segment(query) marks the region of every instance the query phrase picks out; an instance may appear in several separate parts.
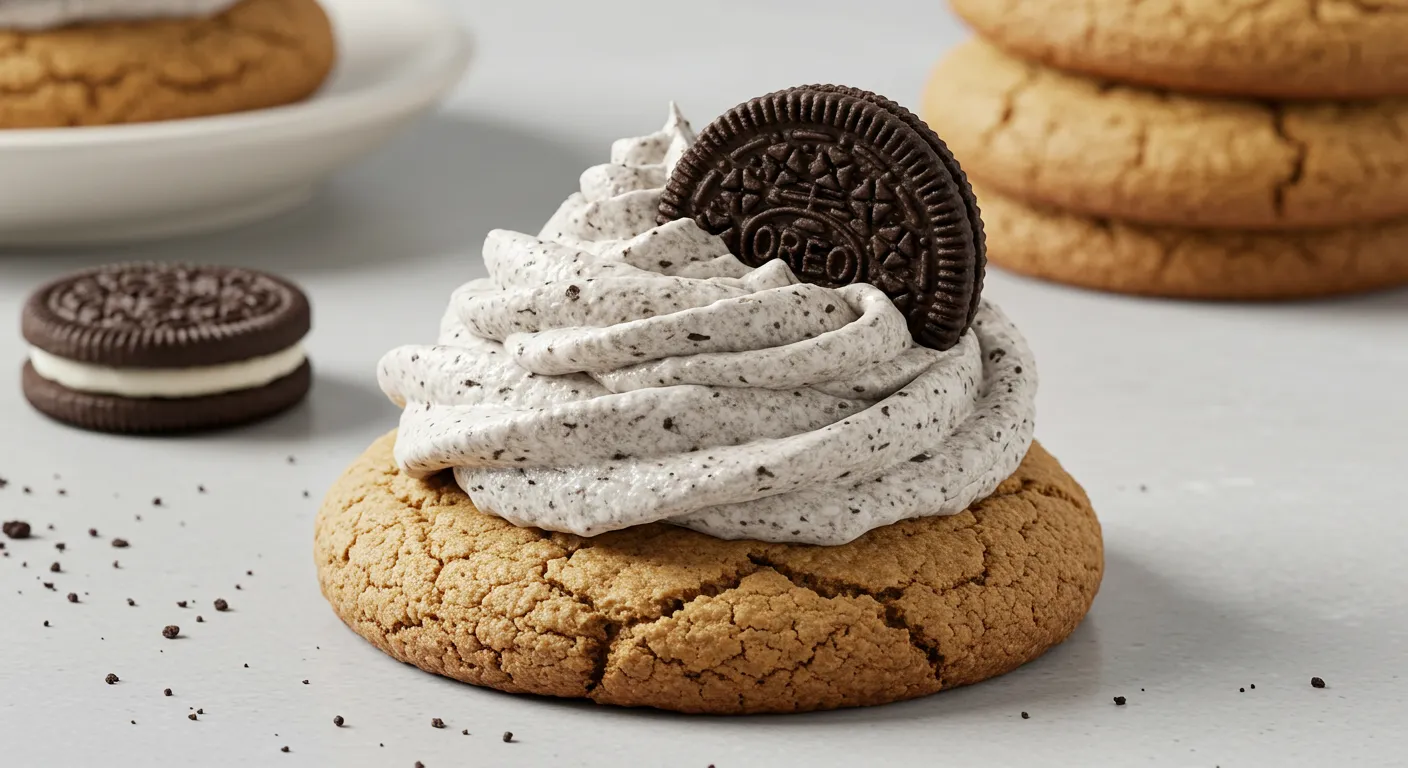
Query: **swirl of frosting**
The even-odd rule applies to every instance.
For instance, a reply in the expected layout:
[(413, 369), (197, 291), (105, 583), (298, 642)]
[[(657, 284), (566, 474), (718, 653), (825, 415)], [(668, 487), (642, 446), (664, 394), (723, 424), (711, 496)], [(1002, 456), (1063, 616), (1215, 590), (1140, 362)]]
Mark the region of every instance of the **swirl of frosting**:
[(477, 507), (519, 525), (587, 535), (663, 520), (720, 537), (835, 545), (904, 518), (957, 513), (988, 494), (1017, 468), (1032, 440), (1036, 376), (1031, 354), (1017, 329), (995, 306), (984, 304), (970, 333), (944, 353), (915, 345), (902, 314), (880, 290), (864, 283), (832, 289), (799, 282), (781, 260), (750, 270), (690, 219), (655, 226), (662, 186), (694, 134), (674, 108), (662, 132), (614, 143), (610, 163), (592, 168), (538, 236), (491, 231), (482, 252), (490, 275), (455, 291), (436, 345), (396, 348), (381, 360), (378, 379), (387, 395), (403, 409), (395, 453), (402, 470), (421, 478), (449, 468)]
[(214, 15), (235, 5), (239, 0), (2, 0), (0, 4), (0, 28), (31, 30), (45, 29), (83, 22), (106, 21), (122, 21), (169, 18), (192, 18)]

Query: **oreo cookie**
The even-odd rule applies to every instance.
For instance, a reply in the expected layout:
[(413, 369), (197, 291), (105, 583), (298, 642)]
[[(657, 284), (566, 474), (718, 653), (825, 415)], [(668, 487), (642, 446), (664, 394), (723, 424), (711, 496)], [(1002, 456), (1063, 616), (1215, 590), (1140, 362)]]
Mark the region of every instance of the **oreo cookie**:
[(971, 324), (980, 304), (986, 256), (982, 224), (976, 200), (963, 171), (943, 143), (918, 117), (883, 96), (843, 86), (811, 85), (780, 91), (738, 105), (704, 129), (681, 159), (666, 186), (659, 211), (660, 223), (688, 217), (725, 241), (732, 253), (751, 266), (783, 258), (801, 280), (831, 287), (860, 282), (873, 284), (888, 295), (907, 318), (916, 342), (940, 350), (954, 346)]
[(311, 310), (306, 295), (292, 283), (262, 272), (227, 267), (140, 263), (104, 266), (63, 278), (37, 289), (22, 309), (22, 333), (32, 350), (21, 375), (25, 397), (37, 410), (55, 419), (81, 428), (116, 433), (169, 433), (218, 428), (247, 423), (281, 412), (303, 400), (311, 386), (311, 368), (301, 343), (311, 327)]

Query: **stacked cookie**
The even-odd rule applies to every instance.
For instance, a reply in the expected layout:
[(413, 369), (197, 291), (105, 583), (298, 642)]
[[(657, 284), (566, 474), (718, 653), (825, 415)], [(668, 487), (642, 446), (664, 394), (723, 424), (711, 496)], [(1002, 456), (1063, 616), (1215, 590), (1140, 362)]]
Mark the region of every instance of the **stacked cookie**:
[(940, 62), (925, 92), (924, 117), (946, 141), (978, 188), (993, 262), (1017, 272), (1077, 285), (1126, 293), (1221, 299), (1274, 299), (1346, 293), (1408, 283), (1408, 44), (1408, 8), (1380, 8), (1380, 3), (1338, 2), (1187, 0), (1178, 4), (1116, 0), (951, 0), (954, 9), (984, 37), (961, 46)]

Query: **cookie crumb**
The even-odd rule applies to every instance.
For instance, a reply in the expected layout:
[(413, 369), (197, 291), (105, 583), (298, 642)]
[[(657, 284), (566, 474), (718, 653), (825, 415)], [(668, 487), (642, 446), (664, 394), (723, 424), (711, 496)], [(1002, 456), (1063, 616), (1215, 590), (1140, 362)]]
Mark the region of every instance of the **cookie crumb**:
[(66, 550), (66, 544), (62, 542), (55, 543), (55, 547), (58, 551), (62, 552)]
[(1239, 693), (1244, 693), (1246, 692), (1246, 688), (1244, 687), (1240, 687), (1239, 689)]
[(163, 504), (161, 497), (155, 497), (152, 501), (152, 506), (161, 507)]
[(228, 611), (229, 607), (227, 601), (222, 598), (214, 600), (214, 606), (217, 611), (223, 612)]
[(505, 743), (510, 743), (514, 741), (514, 736), (512, 732), (507, 731), (503, 733), (502, 740)]
[(54, 573), (58, 573), (62, 572), (62, 568), (60, 562), (55, 562), (50, 565), (49, 571)]
[(204, 623), (204, 621), (203, 616), (199, 615), (196, 618), (197, 623)]
[(309, 680), (307, 679), (301, 680), (302, 684), (307, 685), (309, 684)]
[(43, 622), (43, 626), (46, 627), (50, 627), (50, 621), (48, 620), (44, 620)]
[(198, 493), (199, 493), (203, 494), (207, 492), (206, 488), (203, 484), (197, 486)]
[(120, 538), (114, 538), (110, 544), (115, 548), (126, 548), (130, 546), (130, 544), (127, 540)]
[(431, 727), (438, 729), (442, 729), (446, 727), (444, 721), (440, 718), (436, 717), (431, 719)]
[(1023, 710), (1020, 714), (1021, 718), (1025, 720), (1025, 719), (1029, 719), (1030, 717), (1029, 713)]
[(192, 721), (198, 721), (198, 716), (193, 712), (189, 714), (188, 715), (188, 719)]
[(288, 746), (284, 746), (279, 749), (283, 753), (288, 753), (290, 752), (290, 748)]
[(1250, 684), (1249, 687), (1250, 689), (1255, 690), (1256, 687), (1255, 684)]
[(135, 601), (131, 598), (127, 598), (126, 602), (128, 606), (136, 606), (136, 605)]
[(100, 535), (96, 528), (90, 528), (88, 531), (90, 537), (96, 538)]
[(333, 718), (333, 724), (337, 727), (343, 727), (345, 722), (344, 718), (340, 715), (338, 715)]
[(113, 685), (119, 682), (119, 678), (116, 674), (108, 673), (104, 679), (107, 685)]
[(470, 735), (467, 729), (463, 729), (461, 734), (467, 736)]
[(66, 595), (67, 601), (71, 603), (79, 603), (79, 596), (75, 593), (71, 592)]
[(183, 600), (181, 601), (177, 601), (177, 606), (181, 608), (186, 608), (188, 604), (188, 601)]
[(180, 628), (176, 625), (166, 625), (162, 631), (162, 635), (167, 639), (174, 639), (178, 637), (180, 633)]
[(167, 697), (173, 696), (173, 692), (171, 688), (165, 688), (163, 691), (163, 695)]
[(200, 708), (196, 710), (196, 715), (201, 715), (205, 714), (203, 708)]
[[(424, 764), (420, 761), (416, 761), (414, 764), (414, 768), (425, 768)], [(384, 744), (380, 745), (384, 747)]]
[(1113, 700), (1116, 706), (1124, 706), (1126, 703), (1126, 697), (1122, 696), (1114, 696)]
[(14, 539), (26, 539), (30, 537), (32, 533), (32, 529), (29, 523), (24, 521), (9, 521), (0, 526), (0, 531), (9, 538)]
[(1321, 677), (1316, 676), (1311, 678), (1311, 686), (1318, 689), (1322, 689), (1326, 687), (1325, 681)]
[(111, 566), (115, 569), (120, 569), (120, 563), (118, 560), (114, 560)]

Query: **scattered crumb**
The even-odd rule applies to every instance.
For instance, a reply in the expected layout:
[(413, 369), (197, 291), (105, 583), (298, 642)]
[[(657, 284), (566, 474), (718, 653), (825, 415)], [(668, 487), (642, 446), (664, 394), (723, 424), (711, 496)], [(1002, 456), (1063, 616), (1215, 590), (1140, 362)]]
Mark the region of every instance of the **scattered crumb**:
[(344, 718), (340, 715), (338, 715), (333, 718), (333, 722), (336, 727), (343, 727), (345, 722)]
[(176, 625), (168, 625), (162, 629), (162, 636), (169, 639), (174, 639), (178, 637), (180, 633), (180, 628)]
[(169, 697), (173, 696), (173, 692), (171, 688), (165, 688), (163, 691), (164, 696)]
[(1024, 711), (1023, 710), (1020, 714), (1022, 719), (1029, 719), (1030, 717), (1028, 712)]
[(130, 544), (127, 540), (120, 538), (114, 538), (110, 544), (115, 548), (126, 548), (130, 546)]
[[(214, 600), (214, 606), (217, 611), (223, 612), (228, 611), (229, 607), (227, 601), (222, 598)], [(183, 603), (181, 607), (185, 607)]]
[(440, 718), (436, 717), (431, 719), (431, 727), (438, 729), (442, 729), (446, 727), (444, 721)]
[(1318, 677), (1312, 677), (1310, 682), (1313, 688), (1322, 689), (1326, 687), (1325, 681), (1321, 678), (1317, 676)]
[(507, 731), (503, 733), (502, 740), (505, 743), (510, 743), (514, 741), (514, 736), (512, 732)]
[(1124, 706), (1126, 703), (1126, 697), (1122, 696), (1116, 696), (1112, 699), (1117, 706)]
[(197, 721), (198, 717), (196, 713), (192, 712), (192, 713), (188, 714), (188, 719), (193, 721)]
[(71, 592), (67, 594), (66, 599), (71, 603), (78, 603), (79, 599), (78, 594)]
[(113, 685), (119, 682), (119, 678), (116, 674), (108, 673), (105, 678), (105, 682), (109, 685)]

